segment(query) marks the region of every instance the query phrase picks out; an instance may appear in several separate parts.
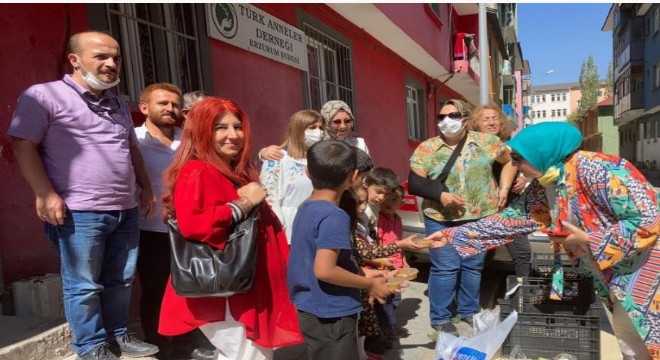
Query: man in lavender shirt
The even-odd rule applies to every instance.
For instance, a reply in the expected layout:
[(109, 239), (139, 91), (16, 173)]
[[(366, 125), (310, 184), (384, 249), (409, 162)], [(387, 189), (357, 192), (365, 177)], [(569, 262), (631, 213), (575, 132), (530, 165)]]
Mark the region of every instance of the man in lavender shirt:
[[(119, 82), (121, 59), (118, 43), (110, 35), (91, 31), (76, 34), (70, 38), (68, 59), (74, 71), (60, 80), (31, 86), (21, 94), (8, 131), (17, 163), (23, 175), (36, 195), (36, 215), (43, 220), (46, 235), (56, 246), (60, 259), (65, 311), (73, 336), (71, 346), (81, 359), (114, 360), (118, 358), (108, 349), (114, 346), (123, 356), (142, 357), (157, 353), (159, 348), (136, 339), (127, 329), (131, 291), (139, 243), (139, 222), (138, 199), (144, 212), (148, 215), (155, 200), (138, 146), (127, 104), (109, 90)], [(137, 184), (141, 189), (138, 196)]]

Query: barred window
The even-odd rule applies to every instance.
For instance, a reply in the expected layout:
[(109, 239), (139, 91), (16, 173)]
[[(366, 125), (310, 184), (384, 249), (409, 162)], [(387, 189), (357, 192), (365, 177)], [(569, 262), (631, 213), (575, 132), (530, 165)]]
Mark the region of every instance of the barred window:
[(202, 62), (200, 52), (200, 40), (207, 41), (203, 23), (198, 22), (197, 11), (204, 11), (191, 4), (110, 3), (105, 5), (109, 31), (119, 42), (123, 57), (122, 81), (118, 86), (118, 93), (127, 97), (129, 101), (138, 102), (141, 90), (148, 85), (159, 82), (170, 82), (182, 88), (184, 92), (203, 89)]
[(304, 22), (302, 28), (307, 36), (307, 45), (309, 70), (307, 74), (307, 94), (309, 107), (319, 110), (326, 101), (339, 99), (346, 102), (355, 113), (353, 91), (351, 49), (312, 26)]

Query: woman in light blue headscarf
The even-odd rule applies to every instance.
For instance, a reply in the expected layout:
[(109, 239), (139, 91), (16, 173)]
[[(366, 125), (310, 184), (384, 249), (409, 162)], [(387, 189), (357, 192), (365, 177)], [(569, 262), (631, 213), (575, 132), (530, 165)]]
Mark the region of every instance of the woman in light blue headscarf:
[[(583, 139), (580, 131), (571, 124), (560, 122), (547, 122), (525, 128), (509, 141), (512, 161), (526, 177), (534, 179), (521, 198), (502, 212), (463, 226), (438, 232), (428, 237), (437, 241), (436, 247), (451, 244), (464, 258), (508, 242), (515, 236), (543, 229), (550, 230), (550, 240), (558, 250), (562, 247), (571, 258), (581, 258), (579, 265), (591, 274), (598, 294), (603, 301), (619, 343), (624, 359), (660, 359), (660, 260), (660, 247), (657, 240), (660, 229), (660, 211), (658, 207), (658, 194), (641, 173), (628, 160), (612, 155), (578, 150)], [(562, 299), (561, 277), (556, 277), (550, 298)]]

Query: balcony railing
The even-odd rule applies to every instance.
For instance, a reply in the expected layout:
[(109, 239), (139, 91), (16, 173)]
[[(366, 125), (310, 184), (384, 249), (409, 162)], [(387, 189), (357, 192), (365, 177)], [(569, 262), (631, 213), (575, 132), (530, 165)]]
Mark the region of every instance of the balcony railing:
[(615, 98), (615, 119), (620, 117), (630, 110), (636, 110), (644, 108), (644, 95), (642, 91), (637, 91), (626, 95), (617, 100)]

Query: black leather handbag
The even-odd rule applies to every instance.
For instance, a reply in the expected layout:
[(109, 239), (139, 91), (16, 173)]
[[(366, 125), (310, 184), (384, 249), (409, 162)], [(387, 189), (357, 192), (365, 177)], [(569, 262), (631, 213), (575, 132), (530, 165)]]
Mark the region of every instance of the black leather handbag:
[(171, 280), (173, 288), (179, 296), (190, 297), (227, 297), (235, 294), (248, 292), (251, 288), (256, 270), (257, 254), (257, 236), (260, 205), (253, 208), (245, 219), (233, 225), (231, 229), (223, 250), (219, 250), (207, 244), (184, 238), (179, 229), (176, 219), (170, 217), (168, 221), (169, 239), (171, 246)]

